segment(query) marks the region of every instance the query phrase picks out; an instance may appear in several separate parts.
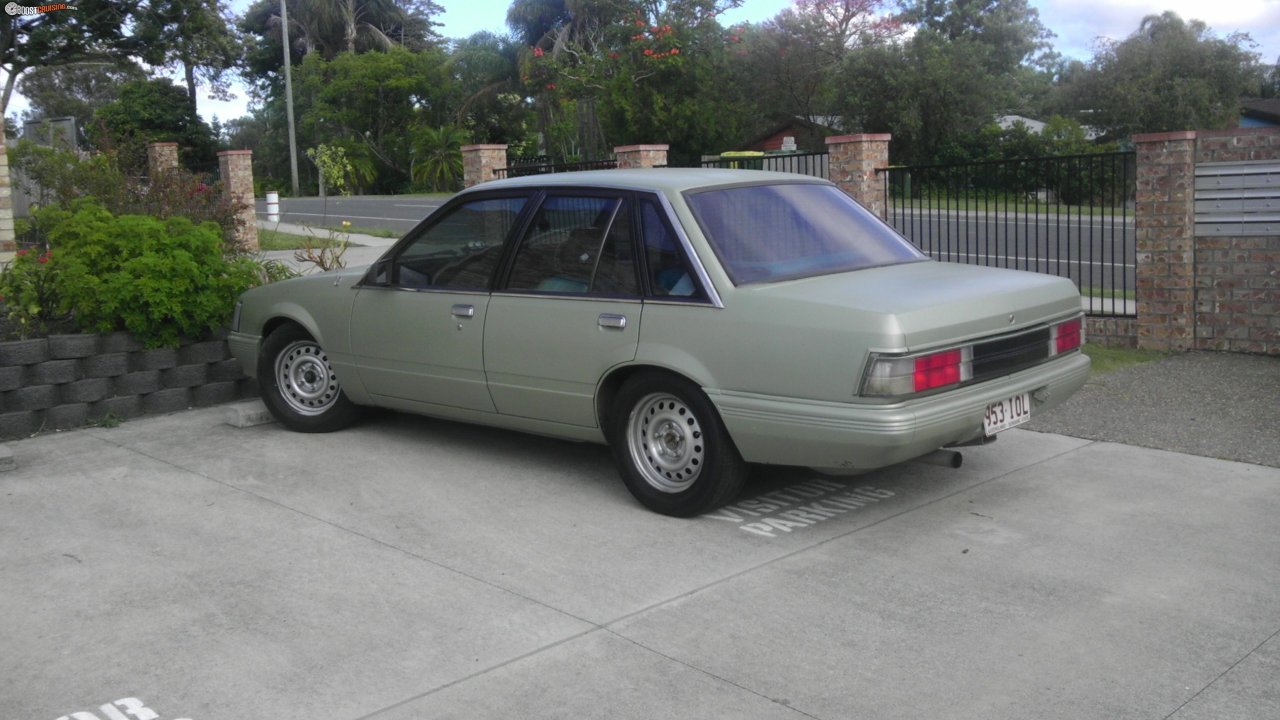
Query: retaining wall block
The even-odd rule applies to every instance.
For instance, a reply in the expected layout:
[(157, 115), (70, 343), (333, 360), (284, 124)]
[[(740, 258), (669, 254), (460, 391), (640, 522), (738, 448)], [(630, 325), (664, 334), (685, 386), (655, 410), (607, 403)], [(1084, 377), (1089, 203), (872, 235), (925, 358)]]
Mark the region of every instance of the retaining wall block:
[(25, 384), (26, 374), (26, 368), (20, 365), (14, 366), (0, 367), (0, 392), (13, 390)]
[(34, 411), (20, 411), (18, 412), (9, 412), (0, 414), (0, 437), (10, 438), (25, 437), (33, 434), (41, 427), (43, 420), (42, 413)]
[(101, 352), (106, 353), (137, 352), (145, 349), (144, 344), (136, 339), (128, 333), (124, 332), (114, 332), (102, 336), (101, 343)]
[(90, 405), (89, 416), (96, 419), (105, 417), (109, 415), (119, 418), (133, 418), (143, 415), (145, 411), (143, 406), (142, 397), (137, 395), (129, 395), (105, 399)]
[(236, 401), (240, 399), (238, 383), (234, 381), (225, 381), (212, 383), (193, 388), (192, 394), (195, 406), (200, 407)]
[(115, 389), (115, 384), (109, 378), (90, 378), (62, 385), (62, 402), (67, 403), (87, 403), (99, 401), (112, 395)]
[(29, 383), (39, 385), (59, 385), (80, 380), (83, 376), (80, 366), (80, 361), (75, 359), (64, 359), (60, 360), (51, 360), (31, 366)]
[(144, 412), (151, 414), (163, 414), (187, 409), (193, 406), (192, 399), (192, 392), (188, 387), (163, 389), (146, 395), (142, 398)]
[(131, 369), (135, 371), (163, 370), (175, 367), (179, 364), (177, 350), (172, 348), (158, 348), (160, 349), (145, 350), (131, 354), (130, 359)]
[(257, 379), (247, 377), (239, 381), (240, 397), (246, 399), (259, 397), (261, 393)]
[(208, 364), (195, 364), (193, 365), (183, 365), (165, 370), (161, 372), (161, 382), (165, 388), (188, 388), (208, 383)]
[(180, 364), (185, 365), (204, 364), (215, 363), (227, 359), (229, 352), (226, 342), (215, 340), (195, 343), (179, 348), (178, 352)]
[(44, 419), (44, 425), (46, 429), (65, 429), (83, 426), (88, 423), (90, 406), (86, 403), (76, 403), (56, 406), (46, 411)]
[(85, 377), (92, 378), (107, 378), (120, 376), (129, 372), (129, 357), (127, 353), (121, 352), (117, 353), (104, 354), (86, 358), (81, 361), (81, 366)]
[(147, 370), (125, 374), (114, 379), (116, 395), (141, 395), (158, 391), (163, 388), (161, 380), (161, 372), (157, 370)]
[(52, 335), (48, 337), (50, 354), (53, 359), (85, 358), (97, 354), (102, 341), (102, 336), (97, 334), (67, 334), (63, 335)]
[(39, 338), (39, 339), (12, 341), (0, 343), (0, 366), (29, 365), (43, 362), (49, 359), (49, 346), (47, 338)]
[(61, 401), (58, 385), (38, 385), (20, 388), (6, 393), (3, 402), (4, 409), (12, 411), (43, 410), (55, 406)]
[(242, 371), (239, 361), (234, 359), (230, 359), (214, 363), (210, 365), (210, 382), (231, 381), (237, 381), (243, 379), (245, 376)]

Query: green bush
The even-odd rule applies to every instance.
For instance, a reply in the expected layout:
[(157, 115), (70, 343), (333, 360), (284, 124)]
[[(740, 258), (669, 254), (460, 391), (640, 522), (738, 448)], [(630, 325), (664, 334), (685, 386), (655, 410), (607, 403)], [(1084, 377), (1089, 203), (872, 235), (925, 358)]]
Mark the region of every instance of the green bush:
[(218, 225), (223, 239), (229, 249), (238, 250), (234, 244), (243, 223), (239, 214), (244, 204), (227, 198), (220, 183), (207, 183), (203, 178), (184, 169), (162, 171), (149, 178), (132, 177), (123, 173), (114, 157), (104, 153), (83, 158), (73, 151), (41, 147), (23, 139), (11, 151), (11, 163), (20, 170), (27, 188), (36, 193), (36, 202), (43, 207), (68, 207), (74, 200), (93, 197), (108, 211), (117, 215), (135, 214), (150, 215), (160, 218), (185, 217), (198, 224), (211, 220)]
[(165, 219), (136, 215), (115, 216), (95, 202), (79, 201), (69, 210), (47, 209), (38, 213), (38, 221), (56, 252), (48, 263), (56, 273), (56, 291), (60, 309), (69, 312), (80, 329), (94, 331), (127, 330), (150, 347), (177, 346), (183, 337), (199, 337), (226, 324), (238, 294), (258, 281), (254, 264), (250, 259), (225, 257), (218, 227), (212, 221), (197, 225), (182, 216)]
[(51, 252), (20, 249), (14, 258), (0, 270), (0, 299), (4, 304), (6, 315), (13, 332), (21, 339), (45, 333), (49, 323), (64, 315), (59, 308), (60, 302), (57, 290), (59, 274), (57, 264), (53, 262)]

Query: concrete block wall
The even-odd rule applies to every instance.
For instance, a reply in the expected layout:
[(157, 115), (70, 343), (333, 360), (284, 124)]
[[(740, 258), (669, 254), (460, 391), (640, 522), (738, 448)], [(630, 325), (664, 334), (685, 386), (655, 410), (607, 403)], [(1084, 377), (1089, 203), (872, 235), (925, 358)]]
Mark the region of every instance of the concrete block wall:
[(124, 419), (223, 403), (258, 395), (256, 382), (242, 375), (237, 361), (230, 358), (225, 340), (215, 339), (188, 343), (178, 348), (148, 350), (126, 333), (55, 335), (45, 338), (0, 343), (0, 439), (14, 439), (40, 432), (82, 426), (109, 416)]

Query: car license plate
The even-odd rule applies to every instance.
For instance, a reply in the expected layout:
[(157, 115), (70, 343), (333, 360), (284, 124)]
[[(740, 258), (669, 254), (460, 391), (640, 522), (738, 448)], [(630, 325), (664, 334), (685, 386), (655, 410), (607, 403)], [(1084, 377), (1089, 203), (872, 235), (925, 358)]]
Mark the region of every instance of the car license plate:
[(1021, 393), (992, 403), (987, 406), (984, 418), (984, 432), (988, 436), (1027, 422), (1031, 416), (1031, 405), (1029, 393)]

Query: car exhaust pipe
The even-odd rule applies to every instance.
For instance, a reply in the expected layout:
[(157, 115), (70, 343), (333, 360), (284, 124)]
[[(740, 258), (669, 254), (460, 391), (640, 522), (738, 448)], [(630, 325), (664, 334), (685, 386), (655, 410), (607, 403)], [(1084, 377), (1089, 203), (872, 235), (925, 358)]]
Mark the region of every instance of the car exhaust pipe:
[(957, 451), (944, 449), (940, 449), (917, 459), (918, 461), (934, 465), (956, 469), (961, 468), (963, 461), (963, 457), (961, 453)]

